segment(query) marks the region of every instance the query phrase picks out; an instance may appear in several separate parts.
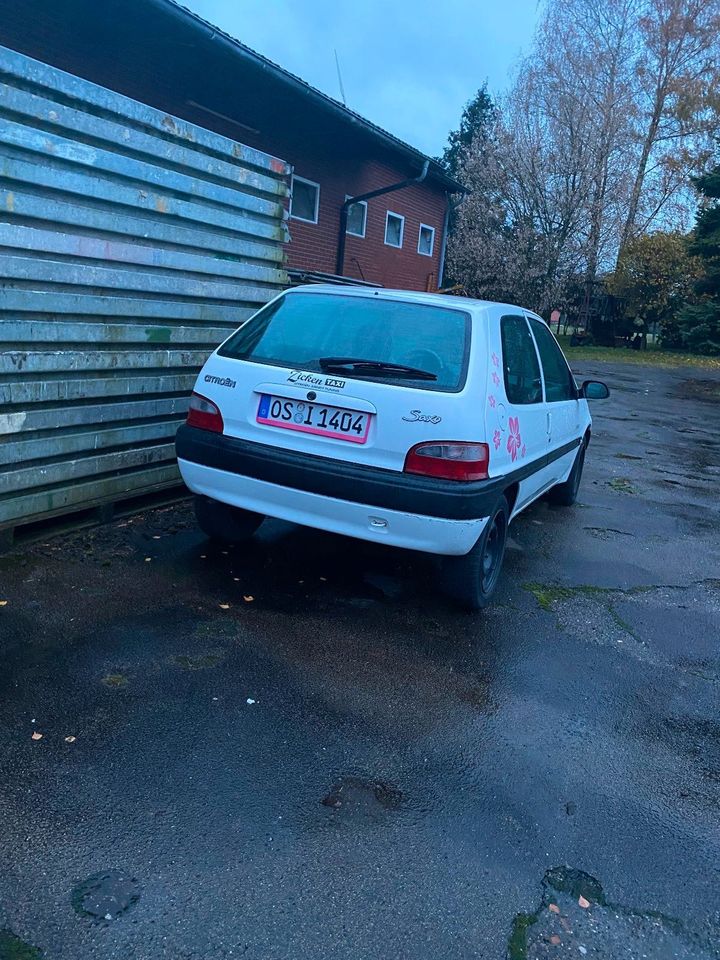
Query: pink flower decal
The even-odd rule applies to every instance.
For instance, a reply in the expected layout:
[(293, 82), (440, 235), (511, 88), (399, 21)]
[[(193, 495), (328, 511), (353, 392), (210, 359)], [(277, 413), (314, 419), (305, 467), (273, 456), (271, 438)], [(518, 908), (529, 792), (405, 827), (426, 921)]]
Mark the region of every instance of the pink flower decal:
[(526, 447), (524, 443), (521, 449), (521, 457), (524, 458), (526, 454)]
[(496, 406), (496, 401), (495, 396), (491, 395), (488, 397), (488, 401), (491, 408), (495, 408)]
[(522, 443), (520, 433), (519, 422), (519, 418), (515, 417), (509, 417), (508, 423), (510, 434), (507, 441), (507, 449), (511, 456), (511, 460), (515, 461)]
[(501, 436), (500, 431), (496, 429), (493, 436), (493, 443), (496, 450), (499, 449), (501, 441)]
[(497, 373), (498, 372), (493, 371), (492, 376), (493, 381), (496, 387), (500, 385), (500, 379)]
[(499, 365), (499, 358), (495, 352), (493, 352), (492, 355), (492, 362), (494, 366), (498, 367)]

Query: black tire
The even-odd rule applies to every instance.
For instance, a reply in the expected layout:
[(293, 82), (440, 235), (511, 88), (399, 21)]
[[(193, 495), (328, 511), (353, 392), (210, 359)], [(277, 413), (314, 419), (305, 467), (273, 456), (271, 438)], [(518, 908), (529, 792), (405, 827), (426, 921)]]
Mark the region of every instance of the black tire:
[(225, 504), (207, 497), (196, 495), (194, 499), (196, 517), (201, 530), (212, 540), (228, 543), (241, 542), (249, 539), (259, 527), (264, 519), (262, 515)]
[(441, 580), (444, 593), (467, 610), (475, 611), (485, 608), (490, 603), (496, 588), (505, 552), (509, 518), (509, 507), (506, 499), (503, 495), (494, 508), (479, 540), (468, 554), (461, 556), (449, 556), (442, 558)]
[(571, 471), (566, 481), (552, 487), (548, 493), (548, 499), (551, 504), (562, 506), (571, 506), (576, 502), (583, 471), (587, 445), (587, 441), (583, 439)]

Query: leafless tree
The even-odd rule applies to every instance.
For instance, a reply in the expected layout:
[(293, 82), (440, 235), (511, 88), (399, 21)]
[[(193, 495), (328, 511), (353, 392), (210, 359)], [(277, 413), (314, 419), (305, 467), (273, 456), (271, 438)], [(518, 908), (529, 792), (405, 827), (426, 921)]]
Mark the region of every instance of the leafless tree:
[(632, 184), (620, 242), (621, 247), (631, 238), (645, 232), (662, 218), (676, 220), (685, 205), (681, 195), (687, 186), (689, 175), (702, 169), (711, 153), (713, 136), (720, 130), (718, 107), (720, 100), (720, 0), (644, 0), (637, 25), (638, 53), (635, 82), (635, 138), (638, 150), (632, 174)]

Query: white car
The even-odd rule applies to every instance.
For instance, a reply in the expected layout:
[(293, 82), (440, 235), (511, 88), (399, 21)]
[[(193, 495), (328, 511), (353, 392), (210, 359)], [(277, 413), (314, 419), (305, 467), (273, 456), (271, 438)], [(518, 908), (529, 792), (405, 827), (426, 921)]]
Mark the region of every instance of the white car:
[(592, 426), (586, 398), (608, 397), (606, 384), (588, 380), (578, 388), (560, 348), (542, 318), (520, 307), (440, 295), (379, 289), (313, 285), (287, 290), (258, 311), (211, 355), (198, 377), (186, 424), (177, 431), (176, 447), (182, 479), (196, 496), (196, 514), (207, 536), (234, 541), (250, 537), (267, 515), (364, 540), (441, 555), (444, 590), (469, 609), (485, 607), (494, 591), (503, 559), (509, 521), (547, 491), (557, 504), (574, 503)]

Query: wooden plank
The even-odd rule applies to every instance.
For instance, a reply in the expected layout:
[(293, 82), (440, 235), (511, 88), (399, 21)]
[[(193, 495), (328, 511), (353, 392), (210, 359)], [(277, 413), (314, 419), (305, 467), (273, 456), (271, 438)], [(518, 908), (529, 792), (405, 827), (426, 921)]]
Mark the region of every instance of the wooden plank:
[(179, 472), (176, 464), (166, 464), (114, 477), (94, 478), (89, 481), (67, 484), (61, 487), (30, 492), (20, 496), (0, 499), (0, 525), (7, 526), (29, 518), (61, 513), (74, 508), (81, 508), (115, 500), (180, 482)]
[(146, 394), (191, 392), (197, 377), (197, 371), (190, 373), (172, 374), (172, 373), (148, 376), (130, 376), (111, 378), (49, 379), (14, 382), (0, 382), (0, 404), (16, 405), (20, 406), (30, 403), (59, 403), (104, 397), (133, 396)]
[(234, 209), (251, 209), (255, 212), (274, 219), (281, 217), (283, 208), (280, 201), (268, 199), (191, 176), (138, 159), (134, 157), (70, 139), (44, 130), (37, 130), (5, 117), (2, 122), (4, 145), (26, 151), (39, 157), (52, 157), (72, 165), (113, 175), (121, 182), (139, 184), (162, 189)]
[(189, 392), (178, 397), (149, 396), (135, 400), (109, 398), (104, 402), (94, 404), (45, 406), (37, 408), (31, 406), (11, 412), (0, 412), (0, 441), (3, 445), (11, 442), (10, 438), (36, 431), (69, 431), (74, 428), (94, 425), (99, 429), (108, 424), (126, 427), (135, 421), (158, 417), (183, 417), (187, 411), (189, 400)]
[(9, 216), (52, 223), (55, 228), (70, 228), (71, 233), (79, 233), (78, 227), (96, 231), (106, 236), (141, 237), (146, 242), (157, 241), (172, 247), (187, 247), (204, 252), (230, 255), (234, 259), (240, 258), (263, 262), (271, 266), (283, 263), (284, 249), (276, 243), (249, 240), (241, 234), (221, 233), (208, 228), (207, 224), (181, 225), (166, 215), (141, 209), (127, 213), (120, 206), (114, 206), (110, 217), (106, 208), (84, 204), (80, 199), (72, 201), (47, 195), (42, 197), (25, 191), (21, 187), (13, 190), (0, 185), (0, 211), (4, 210)]
[(0, 353), (0, 375), (15, 374), (25, 377), (31, 374), (44, 373), (61, 373), (69, 376), (84, 372), (162, 370), (183, 370), (188, 368), (196, 373), (206, 360), (208, 350), (176, 350), (164, 349), (140, 351), (129, 349), (116, 349), (104, 351), (86, 351), (70, 350), (54, 351), (14, 350)]
[(54, 321), (32, 320), (32, 331), (28, 330), (28, 320), (9, 319), (0, 315), (0, 344), (17, 343), (27, 347), (28, 333), (32, 334), (32, 347), (45, 343), (84, 344), (140, 344), (197, 345), (196, 349), (204, 348), (207, 355), (229, 335), (228, 327), (192, 327), (169, 324), (137, 324), (76, 322), (70, 318)]
[(141, 211), (144, 216), (162, 217), (171, 222), (181, 220), (196, 228), (221, 229), (233, 234), (268, 240), (277, 244), (287, 241), (287, 229), (284, 208), (281, 219), (268, 219), (255, 210), (255, 199), (248, 195), (243, 208), (230, 209), (205, 203), (200, 199), (178, 197), (168, 190), (126, 183), (96, 170), (76, 170), (64, 163), (54, 162), (52, 157), (44, 158), (42, 162), (8, 150), (0, 153), (0, 173), (10, 184), (10, 188), (4, 193), (3, 206), (6, 212), (11, 213), (14, 205), (14, 184), (19, 184), (21, 189), (29, 185), (41, 189), (50, 196), (73, 195), (81, 203), (89, 201), (112, 204), (114, 209), (127, 208), (126, 212)]
[(119, 267), (41, 259), (6, 254), (2, 264), (2, 275), (8, 279), (80, 286), (116, 290), (192, 297), (207, 300), (220, 300), (230, 303), (263, 304), (275, 293), (275, 288), (245, 285), (222, 278), (205, 279), (197, 275), (190, 277), (169, 273), (142, 271), (138, 269), (123, 269)]
[(222, 324), (236, 327), (254, 313), (258, 307), (200, 300), (192, 301), (144, 298), (141, 291), (138, 297), (124, 297), (109, 293), (99, 296), (90, 291), (69, 292), (53, 289), (41, 289), (13, 288), (6, 285), (0, 297), (0, 315), (10, 315), (11, 319), (24, 313), (45, 314), (64, 318), (67, 314), (93, 316), (104, 322), (119, 317), (136, 319), (140, 323), (144, 324), (151, 320), (158, 320), (165, 324), (193, 321), (209, 326)]
[(119, 427), (100, 427), (76, 433), (59, 432), (55, 435), (28, 435), (19, 440), (0, 442), (0, 465), (12, 465), (49, 457), (68, 456), (88, 451), (95, 451), (116, 447), (131, 447), (138, 443), (145, 443), (150, 440), (172, 440), (179, 425), (185, 419), (179, 414), (175, 419), (156, 422), (131, 425), (125, 424)]
[(99, 476), (115, 471), (148, 466), (168, 461), (173, 461), (175, 457), (174, 443), (162, 443), (151, 446), (145, 446), (92, 456), (79, 457), (53, 462), (6, 470), (0, 473), (0, 497), (12, 493), (36, 487), (44, 487), (65, 482), (82, 480), (92, 476)]
[(3, 248), (101, 261), (108, 263), (134, 264), (159, 270), (178, 271), (186, 275), (217, 278), (221, 277), (237, 280), (248, 280), (258, 283), (278, 285), (282, 283), (285, 275), (283, 271), (269, 265), (252, 262), (242, 258), (236, 259), (227, 254), (197, 254), (178, 249), (105, 237), (62, 232), (0, 221), (0, 256)]
[(51, 127), (58, 135), (86, 142), (105, 143), (113, 150), (116, 144), (122, 144), (124, 150), (144, 157), (147, 161), (171, 168), (181, 167), (196, 174), (200, 178), (211, 178), (225, 182), (229, 187), (266, 194), (271, 198), (287, 196), (286, 180), (263, 174), (246, 166), (211, 156), (184, 142), (167, 140), (130, 125), (125, 121), (105, 118), (18, 87), (6, 86), (0, 104), (0, 111), (25, 117), (30, 126)]

